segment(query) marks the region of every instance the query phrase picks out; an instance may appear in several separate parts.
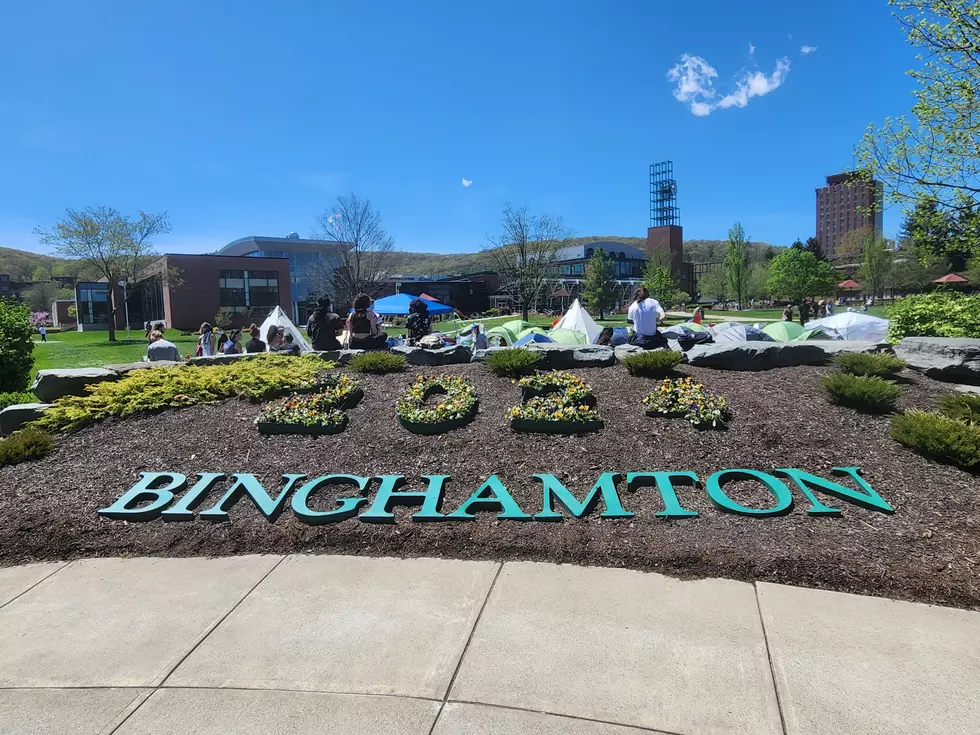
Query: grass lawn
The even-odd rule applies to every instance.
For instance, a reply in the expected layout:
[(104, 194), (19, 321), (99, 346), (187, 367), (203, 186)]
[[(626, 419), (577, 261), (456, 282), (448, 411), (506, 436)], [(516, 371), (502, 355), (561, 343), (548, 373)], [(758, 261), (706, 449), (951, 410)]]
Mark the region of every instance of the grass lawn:
[[(49, 333), (47, 342), (42, 344), (38, 335), (34, 335), (35, 348), (33, 352), (35, 363), (32, 377), (40, 369), (90, 367), (139, 361), (146, 353), (147, 343), (141, 330), (131, 331), (132, 339), (125, 339), (126, 332), (122, 330), (117, 333), (117, 341), (109, 344), (107, 332), (80, 332), (74, 331)], [(196, 335), (181, 337), (179, 330), (169, 330), (164, 337), (177, 345), (183, 354), (193, 354), (196, 343)]]

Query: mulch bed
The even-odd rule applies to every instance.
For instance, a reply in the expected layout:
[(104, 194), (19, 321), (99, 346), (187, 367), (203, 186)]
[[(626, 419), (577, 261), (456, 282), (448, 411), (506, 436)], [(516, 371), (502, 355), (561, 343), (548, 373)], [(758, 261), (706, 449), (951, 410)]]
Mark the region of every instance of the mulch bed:
[[(655, 381), (629, 377), (621, 367), (573, 370), (593, 386), (605, 429), (587, 436), (544, 436), (513, 433), (504, 413), (521, 400), (517, 386), (472, 364), (444, 369), (473, 379), (480, 401), (478, 416), (467, 426), (439, 436), (417, 436), (396, 425), (395, 401), (421, 368), (395, 375), (361, 377), (366, 392), (343, 434), (323, 437), (260, 436), (252, 422), (262, 407), (236, 400), (105, 423), (62, 438), (50, 458), (0, 470), (0, 564), (111, 555), (185, 556), (303, 552), (509, 560), (527, 559), (652, 570), (684, 577), (714, 576), (786, 583), (968, 607), (980, 607), (980, 478), (920, 457), (887, 437), (889, 418), (868, 416), (826, 403), (818, 379), (828, 368), (789, 368), (757, 373), (733, 373), (684, 366), (680, 369), (726, 397), (734, 414), (728, 431), (698, 431), (681, 419), (648, 418), (640, 401)], [(300, 524), (288, 510), (271, 524), (245, 499), (231, 510), (231, 522), (130, 523), (99, 518), (95, 510), (108, 506), (135, 482), (140, 471), (178, 471), (193, 477), (197, 471), (251, 472), (273, 492), (282, 473), (402, 474), (418, 489), (423, 474), (449, 474), (444, 512), (455, 510), (491, 473), (496, 473), (528, 514), (540, 511), (541, 488), (531, 474), (553, 473), (581, 498), (602, 471), (691, 470), (703, 480), (719, 469), (797, 467), (828, 478), (833, 466), (862, 466), (866, 479), (897, 511), (889, 516), (822, 496), (844, 512), (840, 518), (808, 517), (806, 501), (797, 489), (792, 514), (776, 518), (747, 518), (720, 513), (699, 488), (678, 487), (681, 504), (701, 514), (696, 518), (668, 521), (654, 517), (663, 508), (658, 493), (648, 488), (620, 495), (635, 519), (609, 520), (593, 516), (556, 523), (499, 521), (489, 512), (468, 523), (415, 523), (408, 518), (415, 508), (395, 507), (396, 524), (378, 526), (353, 519), (323, 527)], [(947, 386), (906, 371), (902, 407), (930, 408)], [(756, 483), (732, 483), (725, 489), (735, 501), (754, 507), (771, 507), (773, 499)], [(331, 497), (310, 503), (316, 511), (334, 508)]]

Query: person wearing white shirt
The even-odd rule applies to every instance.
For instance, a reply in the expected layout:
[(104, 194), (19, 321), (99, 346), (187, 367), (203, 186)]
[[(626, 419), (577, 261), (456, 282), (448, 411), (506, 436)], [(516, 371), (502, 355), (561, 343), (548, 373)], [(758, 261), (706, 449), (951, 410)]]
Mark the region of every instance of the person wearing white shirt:
[(650, 297), (646, 286), (640, 286), (636, 292), (627, 314), (627, 320), (633, 323), (634, 331), (630, 337), (629, 342), (644, 349), (654, 349), (668, 347), (667, 340), (657, 329), (657, 323), (665, 317), (665, 313), (658, 301)]

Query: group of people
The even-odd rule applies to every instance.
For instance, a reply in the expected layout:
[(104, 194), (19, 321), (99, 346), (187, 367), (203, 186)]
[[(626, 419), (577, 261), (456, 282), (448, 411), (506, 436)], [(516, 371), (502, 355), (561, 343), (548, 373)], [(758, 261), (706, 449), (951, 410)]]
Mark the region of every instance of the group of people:
[(361, 349), (368, 350), (383, 349), (387, 346), (388, 335), (384, 330), (381, 316), (371, 309), (372, 301), (368, 294), (361, 293), (355, 297), (352, 310), (346, 320), (333, 311), (330, 299), (325, 296), (318, 299), (317, 304), (307, 323), (307, 332), (313, 349), (318, 351), (337, 350), (341, 348), (341, 343), (338, 338), (344, 331), (348, 333), (348, 348), (353, 349)]
[(253, 323), (246, 329), (250, 339), (242, 345), (244, 330), (238, 329), (227, 332), (220, 328), (216, 330), (206, 322), (201, 325), (194, 356), (208, 357), (220, 354), (231, 354), (276, 352), (298, 356), (300, 352), (300, 346), (296, 343), (292, 334), (280, 326), (272, 325), (268, 328), (264, 341), (259, 327)]
[[(834, 315), (835, 306), (833, 301), (828, 299), (826, 300), (822, 299), (818, 301), (812, 300), (809, 302), (804, 298), (799, 305), (799, 314), (800, 324), (804, 325), (812, 319), (818, 319)], [(782, 321), (793, 321), (794, 317), (793, 304), (788, 304), (784, 309), (781, 317)]]

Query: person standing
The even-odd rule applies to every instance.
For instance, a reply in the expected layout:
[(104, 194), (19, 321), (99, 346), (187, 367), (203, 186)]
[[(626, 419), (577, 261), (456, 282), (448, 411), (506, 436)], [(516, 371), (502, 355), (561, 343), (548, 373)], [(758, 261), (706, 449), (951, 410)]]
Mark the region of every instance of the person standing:
[(147, 357), (148, 361), (181, 361), (181, 357), (180, 352), (176, 345), (164, 339), (162, 333), (157, 330), (152, 330), (148, 337)]
[(804, 298), (801, 302), (799, 309), (800, 313), (800, 322), (801, 326), (805, 326), (806, 322), (810, 320), (810, 305), (808, 301)]
[(793, 306), (790, 302), (784, 309), (782, 313), (782, 321), (793, 322)]
[(43, 324), (39, 327), (40, 341), (42, 342), (46, 342), (46, 335), (47, 333), (46, 328)]
[(640, 286), (636, 291), (627, 313), (627, 320), (633, 323), (634, 333), (630, 336), (629, 343), (647, 350), (668, 347), (667, 340), (659, 331), (657, 327), (658, 322), (665, 317), (665, 313), (658, 301), (650, 297), (648, 290), (645, 286)]
[(240, 330), (233, 330), (228, 336), (228, 338), (221, 347), (221, 354), (242, 354), (242, 348), (241, 341), (242, 331)]
[(330, 299), (325, 296), (318, 299), (316, 308), (309, 318), (307, 325), (307, 332), (314, 350), (318, 351), (339, 350), (341, 346), (337, 336), (343, 329), (343, 321), (340, 316), (332, 311)]
[(200, 327), (195, 355), (201, 357), (209, 357), (216, 355), (216, 347), (215, 345), (216, 339), (210, 324), (205, 321)]

